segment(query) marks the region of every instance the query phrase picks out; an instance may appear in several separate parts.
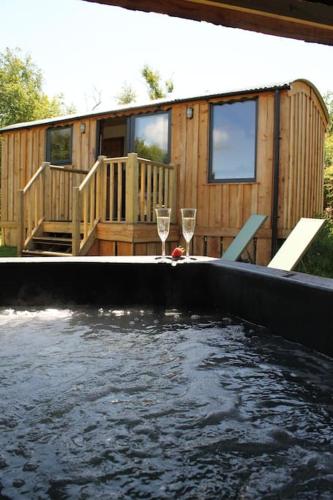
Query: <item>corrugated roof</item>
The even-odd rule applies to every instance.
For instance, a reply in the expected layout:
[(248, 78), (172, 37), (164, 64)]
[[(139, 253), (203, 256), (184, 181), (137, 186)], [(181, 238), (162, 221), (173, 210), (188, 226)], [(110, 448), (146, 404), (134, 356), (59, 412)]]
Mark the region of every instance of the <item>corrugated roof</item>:
[(274, 84), (261, 87), (257, 87), (249, 89), (236, 89), (225, 91), (221, 93), (208, 93), (203, 95), (186, 97), (179, 97), (172, 99), (168, 98), (140, 103), (136, 103), (123, 106), (117, 106), (111, 109), (96, 111), (88, 113), (83, 113), (61, 116), (14, 124), (0, 129), (0, 132), (8, 131), (23, 128), (28, 128), (41, 125), (61, 123), (81, 119), (95, 117), (102, 117), (114, 113), (133, 111), (143, 108), (147, 109), (162, 105), (173, 104), (185, 102), (189, 102), (201, 99), (210, 99), (234, 95), (238, 95), (268, 91), (279, 89), (285, 89), (290, 88), (291, 83), (281, 83), (279, 84)]

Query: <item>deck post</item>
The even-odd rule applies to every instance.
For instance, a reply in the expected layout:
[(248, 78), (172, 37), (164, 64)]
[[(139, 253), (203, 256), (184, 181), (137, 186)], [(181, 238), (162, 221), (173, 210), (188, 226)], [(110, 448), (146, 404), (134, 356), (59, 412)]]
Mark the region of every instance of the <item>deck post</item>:
[(126, 223), (136, 223), (138, 218), (138, 185), (139, 187), (138, 178), (138, 168), (139, 164), (138, 159), (138, 155), (135, 153), (129, 153), (127, 162), (126, 167), (126, 212)]
[(78, 256), (80, 252), (80, 218), (81, 220), (80, 211), (80, 196), (79, 187), (73, 187), (73, 197), (72, 204), (73, 202), (72, 211), (72, 256)]
[(172, 209), (171, 216), (171, 223), (177, 224), (177, 175), (176, 166), (172, 164), (172, 168), (170, 172), (169, 179), (170, 184), (169, 188), (170, 192), (170, 208)]
[(17, 256), (21, 256), (24, 245), (24, 190), (22, 189), (18, 190), (17, 207), (17, 218), (18, 216), (17, 225)]
[(106, 170), (105, 161), (107, 157), (104, 155), (99, 155), (98, 158), (99, 164), (99, 168), (96, 174), (96, 215), (96, 219), (103, 221), (105, 219), (106, 205), (106, 201), (105, 197), (106, 191)]
[(44, 200), (43, 209), (45, 220), (49, 220), (51, 217), (50, 211), (51, 193), (51, 175), (50, 162), (45, 162), (43, 163), (44, 169), (44, 183), (43, 196)]

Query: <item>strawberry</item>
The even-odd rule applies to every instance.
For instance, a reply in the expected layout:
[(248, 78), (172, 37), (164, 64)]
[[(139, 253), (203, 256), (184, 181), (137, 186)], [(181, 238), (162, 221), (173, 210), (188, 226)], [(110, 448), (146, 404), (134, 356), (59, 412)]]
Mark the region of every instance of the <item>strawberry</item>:
[(180, 247), (177, 247), (173, 250), (171, 256), (173, 257), (171, 258), (177, 259), (181, 258), (184, 253), (184, 248)]

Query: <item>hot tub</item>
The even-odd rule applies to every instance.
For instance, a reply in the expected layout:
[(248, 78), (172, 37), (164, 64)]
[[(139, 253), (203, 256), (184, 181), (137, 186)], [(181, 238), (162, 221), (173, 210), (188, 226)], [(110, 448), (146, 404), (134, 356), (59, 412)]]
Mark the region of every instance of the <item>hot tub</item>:
[(332, 391), (333, 373), (332, 346), (332, 281), (241, 264), (201, 261), (174, 266), (158, 263), (152, 259), (121, 259), (92, 258), (60, 260), (10, 259), (0, 265), (2, 280), (0, 295), (1, 388), (0, 393), (0, 497), (5, 498), (304, 498), (331, 498), (333, 454)]

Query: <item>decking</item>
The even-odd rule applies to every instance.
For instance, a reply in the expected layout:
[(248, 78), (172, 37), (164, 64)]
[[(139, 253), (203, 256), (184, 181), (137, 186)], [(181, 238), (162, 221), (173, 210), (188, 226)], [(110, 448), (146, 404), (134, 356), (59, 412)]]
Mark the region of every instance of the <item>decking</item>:
[[(52, 165), (46, 162), (42, 164), (24, 188), (18, 192), (18, 255), (75, 256), (94, 254), (94, 246), (99, 239), (110, 242), (111, 255), (127, 253), (121, 250), (121, 243), (157, 242), (158, 238), (155, 225), (155, 207), (164, 205), (172, 208), (172, 223), (176, 221), (176, 173), (174, 165), (168, 165), (141, 158), (136, 153), (130, 153), (127, 157), (111, 158), (100, 156), (90, 170), (81, 170)], [(178, 226), (172, 226), (170, 240), (178, 241)]]

